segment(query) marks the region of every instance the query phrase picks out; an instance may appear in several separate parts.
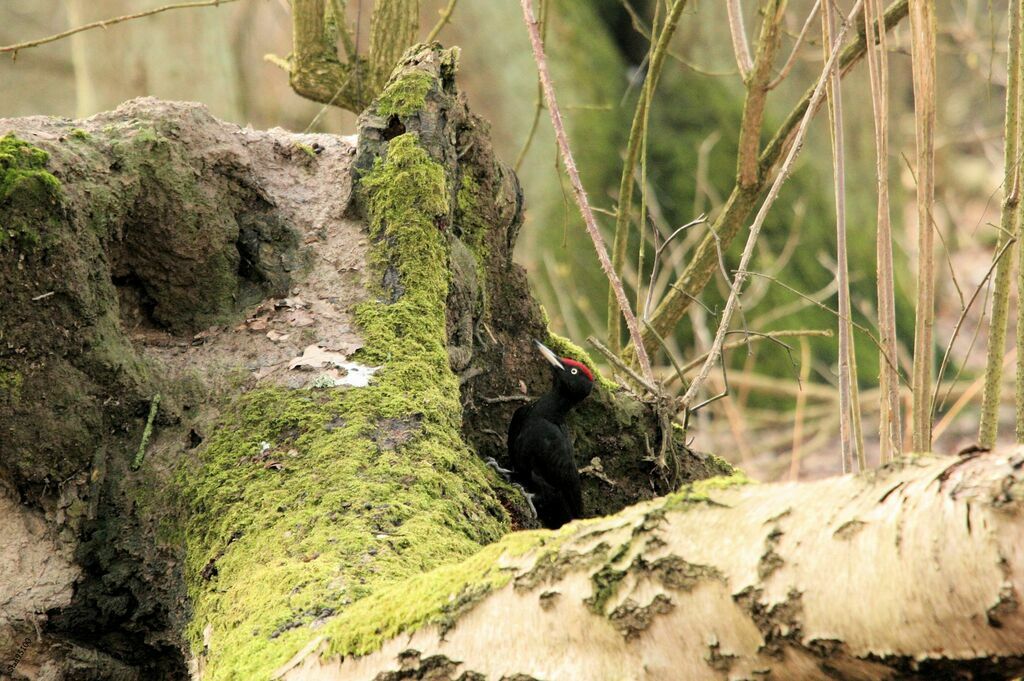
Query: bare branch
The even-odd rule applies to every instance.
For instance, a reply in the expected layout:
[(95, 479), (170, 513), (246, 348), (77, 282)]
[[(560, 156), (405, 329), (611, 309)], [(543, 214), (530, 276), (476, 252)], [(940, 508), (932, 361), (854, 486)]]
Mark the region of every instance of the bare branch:
[[(639, 98), (633, 117), (620, 179), (617, 214), (612, 249), (612, 262), (615, 273), (620, 272), (625, 263), (629, 232), (629, 214), (634, 188), (634, 170), (640, 150), (650, 98), (645, 95)], [(655, 91), (668, 48), (687, 0), (675, 0), (651, 50), (650, 65), (646, 76), (650, 94)], [(607, 340), (610, 348), (617, 353), (620, 349), (621, 321), (619, 315), (615, 314), (616, 294), (610, 287), (608, 299), (608, 329)]]
[[(840, 77), (837, 72), (832, 72), (826, 89), (831, 127), (837, 243), (836, 276), (838, 283), (838, 301), (840, 313), (838, 328), (839, 400), (839, 417), (842, 469), (844, 473), (851, 470), (855, 452), (861, 472), (865, 469), (863, 448), (854, 438), (855, 430), (859, 430), (854, 421), (859, 420), (860, 412), (856, 407), (852, 371), (855, 362), (852, 337), (849, 274), (847, 250), (845, 189), (845, 140), (844, 136)], [(825, 49), (835, 49), (840, 43), (832, 37), (835, 28), (834, 9), (830, 1), (826, 0), (822, 14), (822, 32)]]
[(753, 67), (753, 63), (744, 25), (740, 0), (726, 0), (729, 27), (734, 51), (740, 75), (744, 81), (748, 79)]
[(852, 20), (860, 10), (864, 0), (857, 0), (850, 15), (838, 30), (835, 45), (819, 78), (802, 121), (797, 129), (796, 138), (750, 228), (750, 232), (740, 260), (712, 347), (702, 367), (682, 399), (684, 405), (691, 404), (708, 376), (715, 362), (719, 360), (724, 342), (732, 317), (736, 310), (742, 288), (748, 277), (748, 267), (764, 220), (791, 169), (814, 113), (824, 94), (825, 85), (832, 71), (836, 67), (843, 40)]
[[(760, 180), (754, 187), (746, 188), (735, 185), (713, 225), (724, 246), (728, 247), (744, 225), (767, 181), (790, 145), (796, 130), (805, 115), (814, 93), (813, 85), (790, 112), (760, 156), (761, 167)], [(715, 269), (716, 245), (709, 233), (700, 243), (683, 271), (657, 306), (649, 321), (663, 335), (667, 335), (684, 316), (691, 302), (699, 295), (713, 275)], [(858, 35), (844, 50), (839, 59), (839, 69), (844, 75), (864, 56), (866, 44), (865, 35)], [(890, 29), (907, 16), (907, 0), (895, 0), (884, 14), (885, 26)], [(646, 329), (642, 335), (649, 348), (655, 347), (655, 341)]]
[(457, 0), (449, 0), (448, 4), (442, 12), (440, 17), (437, 23), (426, 37), (425, 42), (430, 43), (434, 41), (445, 26), (449, 21), (457, 3)]
[(917, 194), (918, 220), (918, 287), (912, 379), (913, 400), (912, 417), (912, 446), (916, 452), (930, 451), (932, 442), (931, 376), (933, 355), (935, 273), (932, 219), (934, 197), (934, 135), (936, 114), (935, 91), (935, 18), (932, 0), (909, 0), (910, 11), (915, 113), (917, 164), (920, 179)]
[(238, 0), (204, 0), (202, 1), (171, 4), (136, 13), (93, 22), (70, 29), (47, 37), (0, 47), (0, 53), (11, 52), (16, 59), (17, 51), (57, 41), (78, 33), (98, 28), (106, 28), (112, 25), (173, 10), (224, 5)]
[[(1021, 0), (1011, 0), (1008, 5), (1009, 18), (1008, 53), (1008, 76), (1005, 113), (1004, 180), (1005, 187), (998, 241), (1001, 248), (1013, 243), (1020, 229), (1018, 206), (1020, 202), (1020, 99), (1021, 17)], [(990, 447), (995, 443), (998, 429), (998, 415), (1002, 385), (1002, 366), (1008, 322), (1009, 296), (1013, 257), (1000, 261), (995, 273), (993, 297), (978, 440), (981, 446)]]
[(757, 46), (757, 54), (753, 67), (745, 81), (747, 88), (739, 136), (737, 158), (737, 180), (740, 187), (749, 188), (758, 184), (761, 169), (758, 159), (760, 149), (762, 129), (772, 67), (779, 48), (782, 22), (787, 0), (773, 0), (766, 4)]
[[(879, 336), (886, 355), (897, 357), (895, 310), (895, 292), (892, 235), (889, 198), (888, 75), (887, 33), (880, 0), (865, 0), (865, 33), (867, 37), (867, 59), (874, 117), (876, 153), (877, 215), (876, 255), (878, 278), (877, 287)], [(899, 377), (884, 360), (880, 365), (879, 381), (880, 387), (880, 462), (886, 464), (902, 451), (901, 429), (901, 410), (899, 396)], [(877, 34), (877, 43), (872, 39)]]
[(790, 54), (776, 78), (766, 87), (770, 90), (776, 88), (788, 75), (796, 61), (801, 47), (808, 31), (813, 22), (819, 8), (821, 0), (816, 0), (811, 9), (803, 26), (795, 41), (795, 43)]
[(653, 396), (658, 396), (660, 393), (657, 387), (653, 381), (649, 381), (638, 374), (602, 343), (595, 336), (588, 336), (587, 341), (590, 345), (596, 349), (611, 363), (639, 385), (646, 389)]
[[(1010, 237), (1002, 246), (993, 260), (988, 270), (973, 292), (970, 298), (962, 310), (952, 332), (944, 353), (937, 373), (935, 390), (932, 398), (933, 414), (938, 408), (938, 398), (942, 380), (955, 342), (958, 337), (963, 324), (967, 316), (981, 291), (983, 290), (1005, 254), (1018, 240), (1014, 237)], [(999, 362), (1002, 364), (1002, 357)]]
[(613, 267), (581, 181), (567, 137), (553, 87), (536, 18), (534, 14), (532, 0), (520, 0), (529, 34), (532, 48), (556, 137), (566, 171), (570, 178), (574, 195), (582, 215), (588, 233), (597, 253), (600, 264), (614, 292), (619, 309), (625, 320), (643, 376), (650, 384), (654, 383), (649, 357), (642, 343), (636, 318), (630, 307), (620, 279)]
[[(832, 337), (833, 333), (830, 329), (787, 330), (768, 332), (750, 332), (749, 336), (737, 341), (728, 342), (723, 345), (723, 351), (750, 345), (765, 340), (788, 338), (796, 337), (800, 338), (813, 337), (820, 337), (827, 338)], [(688, 372), (700, 366), (707, 358), (709, 353), (705, 353), (681, 366), (682, 372)]]

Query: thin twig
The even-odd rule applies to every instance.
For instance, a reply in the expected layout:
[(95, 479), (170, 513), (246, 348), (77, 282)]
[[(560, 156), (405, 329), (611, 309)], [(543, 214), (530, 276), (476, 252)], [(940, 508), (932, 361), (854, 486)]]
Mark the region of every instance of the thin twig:
[(97, 28), (106, 28), (112, 25), (172, 10), (216, 6), (238, 1), (236, 0), (203, 0), (203, 1), (172, 4), (162, 6), (141, 12), (93, 22), (42, 38), (6, 46), (0, 47), (0, 53), (12, 52), (15, 57), (19, 51), (25, 49), (57, 41), (78, 33)]
[(131, 470), (137, 470), (142, 464), (151, 435), (161, 399), (160, 393), (157, 393), (153, 398), (139, 447), (131, 466)]
[(638, 384), (645, 388), (652, 396), (659, 396), (659, 391), (653, 379), (649, 381), (638, 374), (624, 362), (619, 357), (603, 344), (595, 336), (587, 336), (587, 342), (596, 349), (617, 368), (623, 372)]
[[(854, 413), (852, 365), (854, 361), (852, 332), (850, 328), (851, 311), (846, 226), (845, 181), (845, 141), (844, 137), (840, 78), (838, 72), (832, 72), (826, 91), (831, 128), (830, 133), (833, 151), (833, 166), (837, 245), (836, 276), (838, 283), (838, 303), (840, 314), (838, 326), (839, 410), (841, 457), (843, 474), (852, 469), (855, 455), (854, 420), (860, 412)], [(832, 37), (835, 22), (834, 9), (830, 0), (826, 0), (822, 14), (822, 27), (823, 41), (826, 50), (835, 49), (839, 42)], [(858, 461), (862, 461), (863, 453), (859, 449), (856, 453)]]
[[(801, 97), (761, 153), (759, 159), (762, 170), (755, 185), (747, 188), (738, 183), (733, 188), (714, 223), (726, 247), (730, 246), (742, 228), (748, 224), (747, 217), (757, 204), (756, 199), (761, 195), (790, 147), (797, 128), (804, 118), (816, 88), (812, 85)], [(689, 259), (684, 269), (659, 303), (649, 320), (660, 333), (667, 335), (685, 315), (691, 303), (707, 285), (713, 275), (715, 251), (711, 236), (706, 235)], [(850, 41), (839, 57), (839, 69), (845, 76), (864, 55), (866, 44), (865, 36), (859, 35)], [(884, 19), (886, 27), (891, 29), (907, 16), (907, 0), (895, 0), (885, 12)], [(653, 339), (648, 332), (643, 334), (649, 348), (655, 347)]]
[[(830, 329), (814, 330), (786, 330), (760, 333), (750, 331), (748, 336), (740, 340), (723, 344), (723, 351), (733, 349), (752, 344), (759, 341), (795, 337), (832, 337), (833, 333)], [(705, 353), (682, 366), (682, 372), (688, 372), (700, 366), (706, 359), (709, 353)]]
[[(738, 70), (714, 71), (694, 64), (677, 51), (668, 48), (667, 54), (686, 68), (703, 76), (716, 77), (726, 77), (736, 75)], [(636, 10), (628, 0), (622, 0), (622, 6), (630, 17), (634, 30), (649, 41), (653, 42), (651, 32), (643, 22)], [(647, 60), (645, 56), (638, 69), (643, 70)]]
[[(705, 223), (707, 220), (707, 214), (702, 214), (697, 218), (691, 221), (678, 228), (669, 235), (661, 244), (656, 246), (656, 249), (648, 286), (648, 291), (641, 315), (645, 320), (649, 315), (649, 311), (656, 278), (662, 254), (666, 247), (680, 234), (687, 229), (696, 225)], [(652, 327), (651, 332), (657, 333)]]
[(816, 0), (811, 9), (803, 26), (795, 41), (794, 46), (790, 54), (776, 78), (768, 84), (767, 88), (771, 90), (777, 87), (788, 75), (796, 61), (800, 49), (807, 33), (819, 9), (821, 0)]
[[(897, 344), (895, 314), (895, 292), (892, 235), (889, 195), (889, 116), (887, 35), (881, 0), (865, 0), (865, 28), (866, 52), (874, 117), (876, 156), (877, 211), (876, 244), (878, 323), (880, 341), (888, 355), (897, 357)], [(879, 382), (880, 388), (880, 463), (887, 463), (901, 452), (900, 423), (899, 379), (886, 362), (880, 362)], [(878, 43), (876, 47), (873, 37), (877, 32)]]
[[(974, 380), (954, 403), (942, 418), (936, 425), (934, 431), (934, 438), (940, 437), (951, 424), (955, 418), (982, 390), (985, 378), (983, 375)], [(1006, 368), (1017, 356), (1017, 348), (1011, 348), (1004, 356), (1001, 361), (1002, 368)]]
[[(842, 316), (838, 311), (830, 307), (822, 302), (775, 278), (765, 274), (756, 272), (749, 272), (749, 276), (762, 277), (770, 280), (775, 284), (783, 287), (806, 301), (810, 304), (822, 309), (839, 318)], [(884, 353), (883, 349), (879, 341), (871, 332), (868, 328), (850, 318), (853, 328), (859, 331), (869, 339), (882, 353), (883, 358), (894, 370), (898, 371), (896, 362), (896, 358), (893, 358)]]
[(524, 17), (530, 37), (533, 53), (564, 166), (570, 178), (574, 194), (587, 230), (598, 256), (599, 262), (613, 290), (621, 313), (625, 320), (643, 376), (650, 385), (654, 383), (649, 357), (642, 343), (636, 318), (630, 307), (620, 280), (613, 267), (581, 181), (567, 137), (553, 87), (536, 18), (534, 14), (532, 0), (521, 0)]
[[(679, 364), (676, 359), (674, 354), (669, 347), (665, 340), (661, 336), (654, 332), (657, 339), (673, 367), (681, 383), (685, 385), (684, 369)], [(647, 323), (645, 319), (644, 321), (645, 325)]]
[(449, 21), (457, 3), (457, 0), (449, 0), (449, 2), (445, 9), (441, 13), (441, 15), (438, 21), (427, 36), (425, 40), (426, 43), (432, 43), (437, 37), (440, 32)]
[(935, 279), (932, 215), (934, 199), (934, 136), (936, 116), (935, 85), (935, 44), (936, 26), (932, 0), (909, 0), (910, 13), (917, 165), (920, 178), (917, 192), (918, 226), (918, 290), (915, 320), (915, 335), (912, 376), (913, 401), (912, 410), (912, 446), (915, 452), (930, 452), (932, 443), (931, 375), (934, 352), (933, 342), (934, 326)]
[[(783, 183), (788, 175), (799, 152), (809, 124), (824, 93), (825, 84), (837, 63), (843, 40), (852, 20), (860, 10), (864, 0), (857, 0), (851, 13), (838, 31), (835, 45), (819, 78), (803, 118), (796, 132), (795, 139), (752, 224), (730, 292), (711, 350), (700, 371), (682, 398), (683, 406), (691, 404), (708, 376), (715, 362), (719, 360), (732, 317), (737, 308), (742, 288), (748, 277), (748, 267), (762, 226), (769, 210), (777, 197)], [(641, 345), (641, 341), (634, 339), (634, 344)]]
[(739, 0), (726, 0), (729, 27), (736, 60), (740, 75), (744, 81), (748, 78), (753, 67), (753, 63), (744, 25), (742, 11)]
[[(799, 473), (801, 450), (803, 443), (803, 434), (807, 394), (801, 390), (796, 398), (789, 476), (790, 481), (796, 482), (799, 478)], [(801, 359), (800, 376), (802, 384), (807, 383), (810, 376), (811, 361), (810, 344), (806, 338), (801, 338)]]
[(331, 6), (333, 9), (335, 18), (346, 55), (350, 63), (355, 63), (358, 59), (357, 49), (346, 19), (346, 0), (332, 0)]
[(983, 278), (973, 292), (970, 298), (964, 307), (955, 325), (942, 358), (936, 377), (936, 385), (932, 399), (933, 409), (933, 418), (938, 408), (938, 398), (942, 381), (954, 343), (958, 337), (963, 324), (969, 312), (980, 293), (984, 288), (1006, 252), (1017, 242), (1016, 238), (1011, 238), (1003, 244)]
[[(516, 158), (513, 168), (518, 173), (527, 154), (531, 146), (539, 126), (540, 118), (543, 107), (543, 87), (538, 77), (534, 111), (530, 128), (527, 137)], [(546, 42), (548, 8), (550, 4), (550, 0), (539, 0), (540, 11), (541, 15), (541, 38), (542, 42)]]
[[(646, 310), (643, 306), (643, 276), (647, 222), (648, 198), (647, 170), (649, 119), (653, 89), (656, 79), (648, 77), (644, 81), (644, 89), (642, 96), (646, 101), (644, 107), (644, 115), (642, 123), (640, 159), (640, 185), (641, 189), (640, 212), (638, 223), (639, 233), (639, 246), (637, 250), (636, 291), (635, 311), (642, 317), (646, 314)], [(652, 26), (657, 28), (661, 5), (656, 3)], [(654, 51), (653, 43), (649, 50)]]
[[(616, 273), (625, 266), (629, 232), (629, 216), (634, 186), (634, 169), (639, 153), (647, 117), (648, 97), (643, 95), (638, 101), (631, 124), (619, 186), (617, 215), (612, 244), (612, 266)], [(668, 48), (687, 0), (675, 0), (650, 52), (650, 65), (647, 72), (645, 85), (654, 94)], [(618, 303), (616, 292), (610, 286), (608, 297), (608, 328), (607, 339), (610, 348), (616, 352), (620, 350), (621, 321), (619, 315), (615, 314), (615, 307)]]

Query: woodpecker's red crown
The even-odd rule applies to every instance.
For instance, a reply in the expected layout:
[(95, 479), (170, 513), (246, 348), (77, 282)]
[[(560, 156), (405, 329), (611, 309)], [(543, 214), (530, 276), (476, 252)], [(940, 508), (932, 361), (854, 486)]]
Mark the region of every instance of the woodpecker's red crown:
[(589, 380), (593, 381), (594, 377), (590, 369), (585, 365), (579, 361), (564, 357), (560, 360), (564, 365), (578, 368)]

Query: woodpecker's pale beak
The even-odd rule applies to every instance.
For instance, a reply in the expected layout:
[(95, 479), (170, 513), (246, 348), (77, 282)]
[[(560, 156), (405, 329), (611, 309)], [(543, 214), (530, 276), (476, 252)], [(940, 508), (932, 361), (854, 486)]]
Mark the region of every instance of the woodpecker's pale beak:
[(534, 340), (536, 347), (546, 360), (553, 366), (561, 370), (565, 369), (563, 364), (554, 352), (539, 341)]

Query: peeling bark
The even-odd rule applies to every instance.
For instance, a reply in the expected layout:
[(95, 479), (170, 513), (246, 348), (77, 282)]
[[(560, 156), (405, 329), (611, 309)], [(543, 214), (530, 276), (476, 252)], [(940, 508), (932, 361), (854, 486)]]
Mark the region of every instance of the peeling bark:
[(326, 645), (309, 653), (282, 674), (285, 679), (429, 678), (418, 673), (429, 666), (431, 679), (508, 678), (579, 679), (869, 679), (1012, 678), (1024, 672), (1024, 618), (1019, 601), (1024, 582), (1024, 448), (963, 458), (929, 457), (899, 461), (869, 475), (841, 477), (812, 483), (762, 485), (697, 483), (667, 498), (634, 506), (612, 517), (580, 522), (550, 537), (550, 543), (519, 554), (512, 550), (493, 556), (493, 567), (510, 576), (444, 627), (429, 626), (397, 636), (372, 655), (338, 658)]

